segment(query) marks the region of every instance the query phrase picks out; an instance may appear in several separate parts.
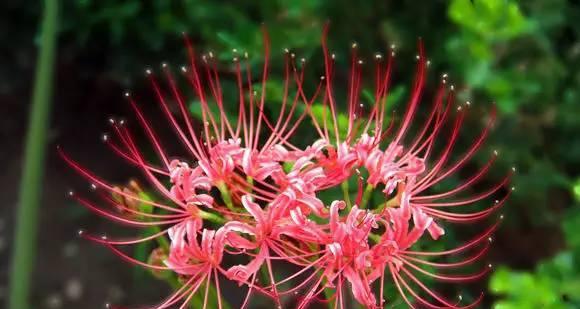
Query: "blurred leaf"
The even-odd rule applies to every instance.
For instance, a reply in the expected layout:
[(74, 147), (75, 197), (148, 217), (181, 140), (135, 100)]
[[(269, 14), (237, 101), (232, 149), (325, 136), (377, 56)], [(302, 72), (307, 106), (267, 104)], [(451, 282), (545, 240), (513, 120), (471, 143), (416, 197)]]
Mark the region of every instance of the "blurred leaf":
[(579, 202), (580, 200), (580, 179), (578, 179), (573, 185), (573, 193), (575, 197)]
[(478, 0), (472, 3), (468, 0), (453, 0), (449, 8), (449, 15), (452, 20), (474, 33), (487, 39), (506, 39), (516, 36), (526, 30), (527, 26), (526, 21), (519, 8), (516, 2), (509, 0)]
[[(322, 128), (325, 121), (327, 125), (331, 139), (333, 139), (335, 135), (333, 130), (335, 124), (333, 118), (331, 110), (327, 103), (326, 107), (325, 105), (318, 103), (314, 103), (311, 108), (311, 112), (313, 116)], [(337, 113), (336, 117), (337, 121), (338, 131), (341, 139), (345, 138), (347, 134), (349, 120), (348, 116), (342, 113)]]
[(578, 227), (580, 227), (580, 210), (577, 206), (576, 208), (570, 211), (563, 222), (562, 227), (565, 235), (566, 241), (569, 247), (577, 249), (577, 252), (580, 253), (580, 234), (578, 231)]

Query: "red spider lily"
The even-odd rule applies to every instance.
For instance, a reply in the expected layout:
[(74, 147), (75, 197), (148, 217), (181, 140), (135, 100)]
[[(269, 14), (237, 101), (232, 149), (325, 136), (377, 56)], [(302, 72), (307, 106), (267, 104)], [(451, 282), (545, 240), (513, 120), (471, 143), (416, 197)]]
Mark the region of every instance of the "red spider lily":
[[(432, 308), (473, 308), (481, 301), (481, 297), (472, 303), (464, 306), (455, 304), (433, 291), (420, 281), (413, 272), (417, 272), (428, 277), (447, 282), (460, 282), (477, 280), (490, 271), (491, 264), (478, 273), (467, 275), (450, 275), (430, 272), (418, 266), (429, 266), (439, 269), (453, 269), (468, 265), (479, 259), (487, 252), (489, 235), (496, 229), (497, 224), (467, 243), (451, 250), (436, 252), (413, 251), (409, 249), (434, 222), (430, 217), (418, 210), (414, 210), (413, 217), (414, 227), (409, 231), (409, 221), (410, 217), (402, 208), (388, 210), (388, 217), (391, 225), (386, 224), (386, 232), (382, 235), (380, 240), (373, 248), (370, 260), (377, 271), (368, 276), (371, 281), (380, 277), (381, 302), (385, 302), (382, 294), (386, 270), (390, 273), (394, 283), (405, 301), (411, 308), (415, 307), (408, 298), (408, 294), (412, 295), (418, 301), (421, 306)], [(485, 241), (484, 247), (467, 259), (458, 262), (448, 263), (440, 263), (424, 260), (423, 257), (443, 257), (461, 253), (478, 245)], [(435, 299), (435, 303), (430, 302), (416, 293), (406, 280), (410, 280), (430, 296)]]
[(324, 290), (324, 286), (320, 288), (320, 284), (324, 278), (333, 285), (337, 285), (337, 296), (336, 303), (343, 304), (342, 287), (343, 281), (348, 281), (352, 288), (354, 298), (360, 303), (371, 308), (375, 306), (376, 301), (371, 291), (369, 282), (365, 274), (371, 265), (367, 263), (367, 256), (371, 253), (368, 239), (372, 229), (377, 227), (376, 217), (368, 211), (361, 210), (354, 206), (342, 223), (339, 213), (339, 208), (344, 208), (346, 203), (335, 201), (331, 206), (331, 215), (329, 225), (329, 240), (326, 246), (327, 251), (325, 257), (318, 265), (323, 274), (317, 282), (306, 295), (299, 308), (303, 308), (306, 303)]
[[(182, 94), (168, 66), (163, 65), (168, 94), (151, 71), (147, 72), (161, 110), (190, 156), (187, 160), (172, 160), (161, 140), (131, 95), (127, 97), (151, 145), (156, 151), (160, 165), (147, 161), (124, 122), (111, 121), (114, 137), (105, 136), (104, 140), (114, 152), (138, 168), (164, 201), (159, 202), (135, 191), (120, 189), (99, 178), (59, 150), (64, 160), (89, 181), (108, 207), (70, 193), (76, 200), (94, 212), (123, 224), (152, 229), (152, 235), (138, 239), (116, 240), (83, 234), (87, 238), (107, 246), (124, 259), (151, 269), (169, 271), (182, 279), (182, 287), (155, 308), (186, 307), (197, 294), (203, 294), (203, 307), (207, 306), (209, 287), (214, 284), (218, 295), (218, 306), (222, 308), (219, 278), (226, 278), (248, 288), (242, 307), (247, 307), (254, 291), (272, 298), (279, 308), (287, 295), (304, 292), (296, 307), (303, 308), (327, 291), (326, 301), (344, 309), (346, 286), (350, 287), (354, 299), (367, 308), (385, 308), (384, 286), (389, 279), (408, 305), (435, 308), (461, 308), (477, 306), (481, 298), (467, 305), (452, 302), (423, 283), (421, 277), (453, 282), (475, 280), (488, 272), (489, 268), (472, 275), (443, 274), (421, 268), (450, 269), (471, 265), (485, 254), (489, 244), (482, 244), (496, 228), (497, 224), (462, 246), (442, 252), (424, 252), (411, 249), (429, 233), (433, 242), (445, 234), (440, 221), (459, 223), (483, 219), (503, 205), (508, 195), (485, 210), (469, 213), (462, 211), (464, 207), (493, 197), (508, 183), (509, 175), (489, 190), (467, 197), (459, 197), (485, 176), (495, 160), (495, 156), (470, 178), (445, 193), (425, 193), (464, 167), (482, 145), (492, 125), (493, 116), (481, 134), (457, 161), (449, 161), (465, 118), (466, 106), (454, 107), (454, 90), (442, 79), (427, 117), (409, 142), (408, 136), (420, 103), (426, 78), (427, 62), (420, 42), (415, 79), (406, 111), (398, 123), (385, 115), (394, 51), (383, 61), (382, 56), (376, 56), (374, 103), (366, 113), (361, 105), (362, 68), (354, 45), (346, 103), (347, 127), (339, 125), (340, 109), (334, 94), (336, 65), (327, 47), (325, 27), (322, 42), (325, 72), (312, 95), (308, 96), (303, 89), (305, 64), (297, 68), (294, 54), (285, 52), (284, 91), (280, 113), (271, 119), (266, 116), (266, 88), (269, 66), (269, 41), (265, 33), (265, 61), (262, 69), (259, 95), (255, 92), (250, 67), (236, 55), (233, 64), (239, 91), (237, 121), (228, 120), (215, 58), (211, 53), (198, 60), (187, 37), (190, 66), (181, 68), (201, 108), (201, 127), (191, 119)], [(169, 246), (155, 249), (158, 256), (166, 257), (161, 265), (137, 261), (117, 247), (160, 239), (169, 242)], [(347, 187), (344, 196), (325, 203), (319, 196), (322, 191), (338, 186), (347, 186), (353, 176), (358, 182), (357, 196), (352, 204)], [(304, 148), (293, 143), (295, 133), (304, 119), (310, 119), (319, 138)], [(431, 258), (459, 254), (479, 247), (475, 254), (462, 261), (453, 263), (433, 262)], [(283, 261), (299, 269), (282, 280), (276, 277), (273, 261)], [(225, 267), (224, 256), (244, 257), (248, 263)], [(378, 189), (385, 199), (377, 205), (368, 205), (368, 196)], [(321, 120), (315, 117), (311, 105), (321, 98), (324, 116)], [(177, 114), (172, 111), (171, 104), (177, 105)], [(440, 132), (451, 131), (446, 139)]]

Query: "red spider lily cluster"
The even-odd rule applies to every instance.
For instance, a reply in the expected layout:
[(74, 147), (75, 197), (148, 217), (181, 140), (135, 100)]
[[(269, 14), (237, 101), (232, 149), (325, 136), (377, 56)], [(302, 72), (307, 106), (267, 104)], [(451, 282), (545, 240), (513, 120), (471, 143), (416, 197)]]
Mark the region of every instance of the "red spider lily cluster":
[[(383, 308), (390, 303), (389, 295), (384, 295), (385, 286), (392, 284), (409, 307), (454, 308), (476, 306), (481, 298), (467, 304), (446, 298), (421, 281), (426, 278), (450, 282), (477, 280), (490, 270), (488, 264), (474, 272), (460, 270), (478, 261), (487, 251), (490, 237), (497, 223), (459, 247), (437, 252), (422, 251), (413, 246), (420, 241), (438, 241), (450, 224), (472, 222), (489, 216), (505, 202), (510, 190), (504, 190), (510, 175), (488, 190), (471, 195), (472, 187), (486, 175), (496, 156), (461, 184), (446, 192), (433, 193), (433, 187), (463, 168), (484, 142), (493, 121), (493, 112), (486, 127), (457, 160), (451, 158), (468, 106), (455, 104), (453, 87), (443, 78), (430, 104), (428, 116), (416, 130), (411, 130), (421, 99), (428, 64), (420, 43), (415, 76), (406, 110), (398, 119), (386, 113), (394, 50), (387, 56), (375, 55), (374, 104), (362, 105), (362, 65), (354, 47), (346, 98), (336, 98), (334, 89), (335, 56), (327, 50), (326, 29), (323, 37), (324, 73), (311, 95), (303, 87), (306, 66), (286, 50), (284, 93), (279, 115), (267, 117), (268, 38), (265, 34), (265, 59), (260, 80), (253, 85), (250, 67), (243, 54), (234, 58), (235, 78), (239, 87), (237, 119), (227, 118), (220, 82), (215, 60), (211, 54), (198, 58), (186, 38), (191, 65), (181, 68), (201, 107), (201, 123), (191, 119), (186, 101), (168, 67), (163, 64), (166, 86), (161, 85), (149, 70), (148, 75), (163, 114), (190, 155), (187, 159), (172, 159), (163, 144), (176, 141), (161, 140), (129, 93), (127, 97), (161, 164), (149, 162), (123, 122), (111, 120), (114, 136), (104, 136), (105, 143), (116, 153), (140, 169), (161, 199), (144, 198), (137, 186), (123, 189), (109, 184), (78, 164), (61, 151), (65, 161), (91, 182), (104, 201), (97, 203), (71, 193), (84, 206), (112, 220), (135, 227), (154, 228), (156, 232), (143, 239), (117, 240), (83, 234), (88, 238), (107, 246), (124, 259), (156, 271), (168, 271), (180, 277), (181, 287), (155, 308), (186, 307), (197, 296), (202, 295), (204, 309), (208, 302), (209, 286), (216, 287), (218, 308), (222, 308), (220, 280), (228, 279), (246, 287), (247, 293), (241, 307), (247, 307), (254, 292), (269, 296), (280, 309), (288, 298), (297, 299), (296, 308), (305, 308), (314, 301), (328, 302), (335, 308), (344, 308), (352, 299), (368, 308)], [(121, 247), (161, 239), (169, 244), (154, 251), (156, 258), (147, 262), (139, 261), (126, 254)], [(310, 122), (319, 138), (306, 147), (299, 147), (295, 134), (302, 123)], [(333, 201), (322, 201), (319, 193), (336, 187), (344, 189), (344, 194)], [(464, 208), (480, 201), (491, 205), (483, 210), (468, 212)], [(323, 117), (316, 117), (313, 111), (314, 101), (323, 106)], [(283, 275), (275, 269), (283, 262), (289, 265)], [(340, 111), (346, 108), (347, 122), (340, 123)], [(380, 192), (381, 201), (369, 198), (374, 191)], [(449, 263), (447, 256), (464, 256)], [(232, 256), (243, 264), (231, 265)], [(356, 190), (349, 190), (349, 184), (356, 184)], [(504, 197), (493, 200), (498, 193)]]

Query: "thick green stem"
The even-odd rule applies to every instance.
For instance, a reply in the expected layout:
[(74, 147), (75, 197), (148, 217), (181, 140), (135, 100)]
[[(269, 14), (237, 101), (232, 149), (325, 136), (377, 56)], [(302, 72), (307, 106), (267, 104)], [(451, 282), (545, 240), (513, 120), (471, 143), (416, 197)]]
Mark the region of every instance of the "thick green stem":
[(261, 280), (263, 284), (266, 284), (268, 282), (270, 282), (270, 278), (268, 270), (266, 263), (264, 263), (260, 269), (260, 280)]
[(232, 211), (236, 211), (235, 210), (231, 197), (229, 190), (227, 187), (228, 186), (224, 183), (219, 183), (217, 186), (217, 187), (220, 192), (222, 198), (227, 207)]
[(371, 185), (369, 183), (366, 187), (364, 192), (362, 198), (361, 202), (359, 206), (361, 209), (366, 208), (371, 196), (374, 189), (375, 188)]
[(205, 219), (214, 223), (221, 224), (222, 224), (226, 223), (226, 219), (220, 216), (213, 213), (208, 212), (200, 210), (199, 209), (199, 214), (202, 219)]
[(398, 196), (397, 196), (395, 197), (394, 197), (382, 204), (376, 209), (377, 214), (378, 213), (382, 212), (385, 208), (394, 207), (398, 207), (400, 204), (400, 200)]
[(380, 242), (380, 238), (382, 238), (378, 235), (373, 233), (370, 233), (369, 236), (370, 239), (376, 243), (379, 243)]
[(350, 199), (349, 186), (348, 179), (341, 184), (341, 187), (343, 192), (345, 203), (346, 201), (347, 209), (349, 212), (352, 207), (352, 203)]
[(333, 300), (333, 297), (336, 292), (337, 291), (329, 288), (325, 288), (324, 291), (325, 298), (328, 300), (328, 308), (330, 309), (334, 309), (335, 307), (335, 303), (336, 299)]
[(46, 137), (52, 93), (52, 83), (54, 56), (55, 52), (58, 11), (58, 0), (46, 0), (41, 28), (41, 42), (36, 69), (35, 82), (25, 149), (24, 162), (19, 194), (19, 207), (17, 212), (16, 225), (10, 282), (10, 291), (8, 307), (14, 309), (29, 309), (30, 279), (33, 268), (36, 245), (37, 223), (38, 219), (37, 211), (42, 190), (42, 179), (44, 168)]
[[(168, 240), (165, 236), (159, 236), (161, 237), (156, 237), (156, 240), (158, 244), (165, 252), (169, 252), (170, 244)], [(151, 229), (151, 235), (161, 232), (161, 230), (159, 226), (152, 226)]]
[[(155, 237), (158, 244), (165, 252), (169, 251), (170, 244), (165, 236)], [(139, 209), (138, 210), (142, 212), (151, 214), (154, 210), (153, 205), (143, 202), (138, 204)], [(152, 226), (147, 229), (149, 234), (150, 235), (156, 234), (161, 232), (161, 228), (158, 226)], [(146, 201), (154, 201), (147, 193), (142, 191), (143, 192), (138, 192), (139, 197)], [(144, 221), (149, 221), (149, 218), (145, 216), (139, 216), (140, 219)]]
[[(203, 306), (203, 298), (199, 292), (197, 294), (193, 296), (189, 302), (188, 307), (192, 309), (202, 308)], [(175, 275), (172, 275), (166, 280), (173, 290), (177, 291), (178, 290), (182, 287), (182, 284)]]
[(251, 193), (254, 185), (254, 181), (252, 177), (248, 176), (247, 175), (246, 179), (248, 183), (249, 186), (248, 191), (250, 193)]

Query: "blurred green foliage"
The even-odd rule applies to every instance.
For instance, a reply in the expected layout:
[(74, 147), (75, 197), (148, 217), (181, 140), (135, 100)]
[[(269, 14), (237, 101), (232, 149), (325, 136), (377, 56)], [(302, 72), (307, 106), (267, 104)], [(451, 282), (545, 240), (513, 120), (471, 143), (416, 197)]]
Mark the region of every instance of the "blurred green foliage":
[[(490, 283), (490, 290), (498, 297), (497, 308), (576, 308), (580, 297), (579, 275), (580, 239), (574, 229), (579, 225), (580, 216), (573, 198), (580, 199), (580, 101), (580, 2), (573, 0), (441, 0), (418, 3), (412, 0), (389, 1), (375, 0), (354, 4), (348, 0), (251, 1), (183, 0), (177, 1), (155, 0), (150, 1), (78, 0), (64, 3), (64, 16), (61, 22), (61, 55), (90, 55), (89, 65), (78, 60), (78, 73), (98, 62), (100, 73), (127, 87), (144, 87), (145, 83), (140, 72), (148, 65), (154, 68), (163, 60), (177, 67), (187, 62), (180, 34), (187, 31), (199, 52), (213, 51), (222, 62), (218, 69), (228, 74), (233, 70), (233, 49), (248, 53), (253, 73), (258, 72), (262, 61), (263, 45), (261, 28), (265, 25), (272, 41), (271, 78), (266, 86), (270, 105), (276, 106), (283, 91), (283, 48), (289, 48), (300, 57), (304, 57), (313, 73), (306, 77), (305, 90), (312, 91), (321, 72), (320, 35), (324, 22), (331, 21), (330, 49), (337, 54), (338, 67), (347, 68), (351, 42), (358, 41), (361, 56), (370, 58), (377, 51), (387, 51), (392, 43), (398, 47), (391, 100), (395, 107), (405, 102), (413, 71), (417, 37), (423, 38), (431, 65), (430, 92), (437, 84), (437, 77), (445, 71), (457, 85), (459, 100), (473, 101), (472, 114), (460, 139), (462, 147), (469, 144), (494, 102), (499, 114), (493, 135), (472, 166), (478, 167), (495, 148), (500, 152), (500, 159), (489, 180), (499, 179), (502, 172), (515, 164), (518, 169), (513, 182), (516, 188), (505, 210), (506, 219), (502, 229), (496, 237), (498, 245), (508, 243), (492, 255), (507, 266), (498, 268)], [(224, 99), (236, 101), (237, 89), (232, 79), (223, 81)], [(29, 12), (34, 2), (24, 1), (9, 8)], [(530, 233), (539, 228), (543, 229), (542, 237), (557, 235), (552, 238), (528, 240)], [(520, 244), (553, 242), (550, 246), (535, 245), (533, 251)], [(453, 246), (459, 237), (448, 235), (448, 247)], [(321, 121), (324, 117), (320, 105), (313, 108)], [(192, 102), (191, 112), (199, 114), (198, 102)], [(7, 37), (6, 30), (0, 30), (0, 36)], [(345, 69), (336, 74), (345, 77)]]
[(502, 298), (493, 307), (498, 309), (533, 308), (566, 309), (578, 308), (580, 304), (580, 235), (577, 230), (580, 225), (580, 209), (573, 209), (565, 218), (562, 224), (568, 248), (550, 259), (542, 262), (532, 271), (515, 271), (503, 266), (495, 272), (490, 281), (490, 291)]
[(475, 4), (467, 0), (453, 0), (449, 8), (448, 15), (453, 22), (460, 26), (462, 35), (450, 40), (447, 45), (448, 51), (453, 54), (463, 53), (464, 57), (458, 57), (454, 67), (463, 69), (460, 73), (466, 80), (467, 84), (471, 87), (483, 90), (498, 102), (498, 106), (503, 113), (514, 113), (517, 109), (519, 104), (523, 104), (514, 88), (519, 87), (528, 92), (539, 92), (539, 85), (531, 85), (511, 72), (503, 72), (499, 74), (495, 70), (494, 65), (498, 59), (497, 54), (497, 47), (505, 44), (533, 30), (532, 22), (523, 16), (517, 4), (513, 1), (497, 0), (485, 0), (479, 1)]

